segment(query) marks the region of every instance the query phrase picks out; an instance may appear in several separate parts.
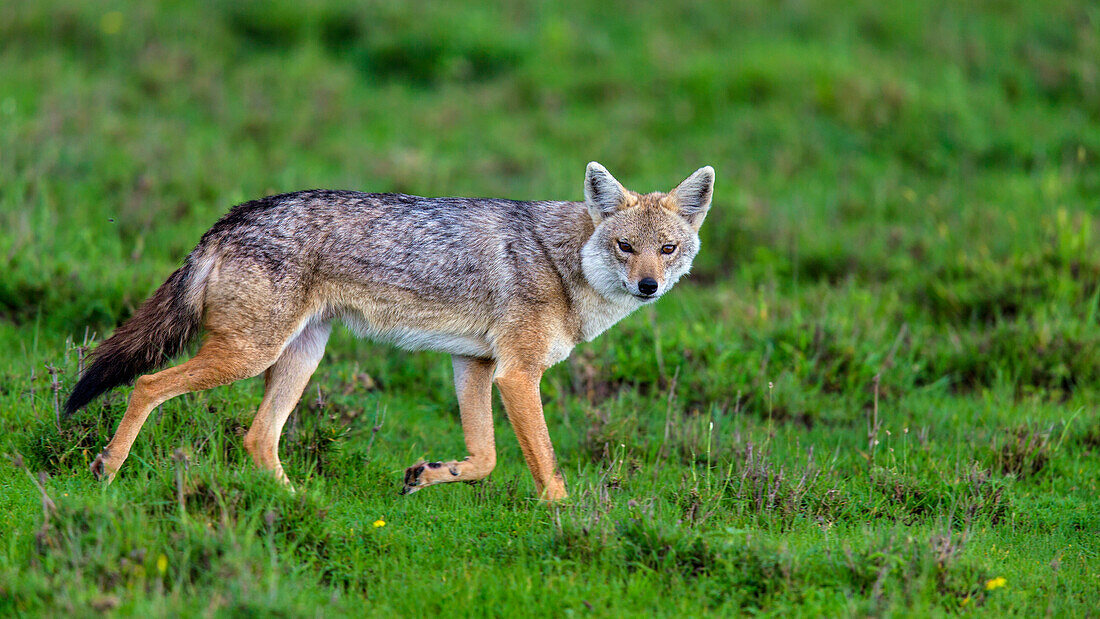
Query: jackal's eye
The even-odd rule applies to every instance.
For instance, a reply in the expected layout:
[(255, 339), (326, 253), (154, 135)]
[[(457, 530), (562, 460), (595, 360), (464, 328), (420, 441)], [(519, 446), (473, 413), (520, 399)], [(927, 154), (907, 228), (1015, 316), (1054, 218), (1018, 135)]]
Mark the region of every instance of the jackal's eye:
[(666, 244), (661, 247), (661, 253), (666, 255), (671, 254), (677, 250), (677, 246), (673, 244)]
[(625, 253), (633, 253), (634, 251), (633, 247), (627, 242), (619, 239), (618, 244), (619, 249)]

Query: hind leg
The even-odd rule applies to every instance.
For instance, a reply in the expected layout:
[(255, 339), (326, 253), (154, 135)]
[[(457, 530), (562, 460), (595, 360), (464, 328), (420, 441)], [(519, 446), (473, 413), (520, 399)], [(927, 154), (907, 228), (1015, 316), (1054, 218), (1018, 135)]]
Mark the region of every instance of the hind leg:
[(208, 389), (257, 375), (272, 364), (279, 352), (278, 347), (257, 347), (254, 342), (238, 341), (229, 337), (211, 335), (192, 359), (180, 365), (137, 379), (126, 411), (111, 441), (90, 466), (94, 475), (111, 481), (127, 457), (139, 431), (153, 409), (171, 398), (190, 392)]
[(279, 439), (283, 428), (323, 355), (331, 329), (329, 322), (310, 325), (285, 347), (277, 361), (265, 373), (265, 394), (251, 427), (244, 438), (244, 445), (258, 467), (272, 471), (279, 480), (289, 485), (278, 455)]

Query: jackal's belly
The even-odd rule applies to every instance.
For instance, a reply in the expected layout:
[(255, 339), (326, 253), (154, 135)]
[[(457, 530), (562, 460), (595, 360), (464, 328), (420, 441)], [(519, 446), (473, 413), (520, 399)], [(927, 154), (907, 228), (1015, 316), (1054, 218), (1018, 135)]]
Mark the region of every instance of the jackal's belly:
[(380, 324), (381, 321), (373, 321), (363, 313), (352, 311), (344, 311), (340, 317), (358, 335), (377, 341), (389, 343), (407, 350), (428, 350), (474, 357), (492, 357), (493, 350), (484, 332), (479, 334), (476, 329), (462, 328), (466, 325), (423, 324), (428, 321), (414, 321), (422, 324)]

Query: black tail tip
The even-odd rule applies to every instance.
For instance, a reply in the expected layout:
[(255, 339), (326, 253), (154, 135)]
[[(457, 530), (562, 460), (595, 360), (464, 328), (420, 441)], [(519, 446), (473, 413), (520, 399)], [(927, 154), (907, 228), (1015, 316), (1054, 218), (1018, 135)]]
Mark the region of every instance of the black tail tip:
[(75, 390), (66, 401), (62, 410), (62, 418), (67, 419), (87, 405), (88, 401), (80, 402), (76, 396)]
[[(72, 390), (64, 406), (64, 416), (68, 418), (111, 389), (128, 382), (139, 372), (134, 369), (134, 363), (125, 363), (125, 359), (120, 362), (117, 355), (108, 354), (97, 356), (91, 364), (87, 366)], [(112, 340), (108, 340), (99, 350), (108, 345)]]
[(82, 409), (107, 389), (102, 388), (102, 383), (96, 379), (93, 372), (86, 372), (76, 384), (66, 401), (63, 408), (63, 418), (67, 419)]

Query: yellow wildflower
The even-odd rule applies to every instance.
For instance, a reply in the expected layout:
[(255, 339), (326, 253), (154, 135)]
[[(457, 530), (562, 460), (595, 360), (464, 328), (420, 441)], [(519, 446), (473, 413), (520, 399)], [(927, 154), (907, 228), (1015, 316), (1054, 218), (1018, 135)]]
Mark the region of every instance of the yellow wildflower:
[(377, 519), (372, 525), (376, 528), (382, 527), (386, 525), (385, 521), (381, 519)]
[(168, 562), (167, 558), (164, 554), (160, 554), (157, 560), (157, 568), (160, 574), (164, 574), (166, 571)]
[(991, 591), (1000, 588), (1005, 587), (1007, 583), (1006, 579), (1002, 577), (997, 577), (987, 581), (985, 586), (986, 590), (990, 590)]

